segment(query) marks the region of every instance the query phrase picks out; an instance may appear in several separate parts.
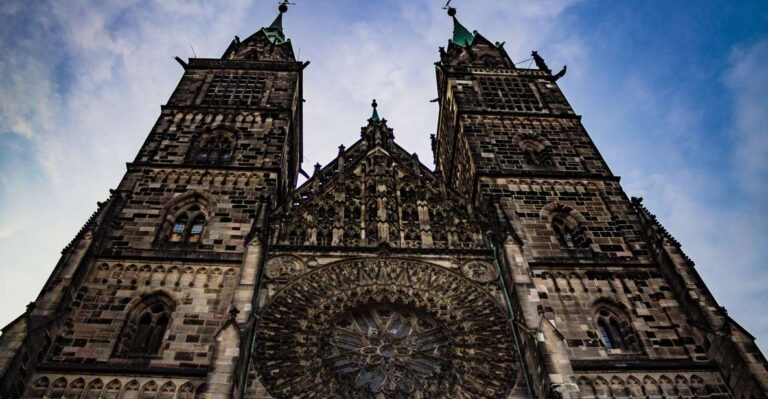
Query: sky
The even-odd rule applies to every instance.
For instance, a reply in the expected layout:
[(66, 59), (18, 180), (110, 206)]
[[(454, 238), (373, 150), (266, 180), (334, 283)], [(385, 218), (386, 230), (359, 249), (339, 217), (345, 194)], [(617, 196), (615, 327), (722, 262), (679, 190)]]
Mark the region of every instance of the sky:
[[(555, 71), (567, 63), (568, 75), (558, 82), (616, 176), (620, 175), (627, 195), (645, 198), (645, 204), (676, 237), (721, 305), (768, 350), (768, 318), (763, 305), (768, 301), (768, 123), (768, 2), (735, 0), (647, 0), (453, 0), (462, 23), (493, 41), (502, 41), (513, 60), (521, 63), (537, 49)], [(211, 0), (30, 1), (6, 0), (0, 3), (0, 294), (0, 326), (12, 321), (36, 297), (64, 247), (119, 181), (148, 133), (183, 72), (173, 57), (220, 57), (235, 34), (243, 39), (275, 18), (277, 1)], [(437, 105), (428, 101), (437, 97), (433, 62), (451, 34), (452, 24), (442, 8), (444, 0), (296, 0), (283, 21), (299, 59), (312, 61), (305, 71), (304, 169), (332, 160), (339, 144), (352, 145), (369, 115), (371, 98), (378, 99), (380, 113), (394, 129), (398, 143), (430, 164), (429, 135), (437, 129)]]

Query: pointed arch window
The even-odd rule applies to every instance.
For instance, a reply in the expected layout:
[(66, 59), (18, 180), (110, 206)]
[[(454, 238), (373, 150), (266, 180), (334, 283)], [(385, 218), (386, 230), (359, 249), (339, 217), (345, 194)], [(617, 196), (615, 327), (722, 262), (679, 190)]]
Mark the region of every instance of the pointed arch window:
[(143, 357), (159, 355), (165, 333), (170, 323), (175, 304), (171, 299), (164, 295), (156, 295), (145, 299), (141, 302), (130, 312), (121, 336), (122, 341), (119, 347), (119, 355), (127, 357)]
[(619, 317), (614, 313), (604, 308), (598, 311), (597, 318), (597, 325), (600, 336), (604, 344), (607, 349), (615, 349), (624, 350), (629, 349), (627, 332), (622, 329)]
[(235, 135), (227, 131), (218, 130), (216, 131), (202, 134), (197, 141), (192, 147), (192, 151), (190, 155), (191, 161), (196, 163), (219, 164), (229, 163), (233, 159), (236, 142)]
[(195, 204), (177, 213), (174, 219), (172, 230), (168, 241), (173, 242), (181, 243), (185, 242), (190, 243), (195, 243), (199, 242), (207, 219), (206, 214), (200, 206)]
[(562, 216), (555, 216), (552, 221), (552, 226), (561, 246), (570, 249), (577, 248), (574, 229), (571, 228), (566, 221)]
[(552, 150), (550, 146), (547, 142), (541, 140), (540, 138), (531, 136), (532, 137), (525, 137), (519, 141), (519, 145), (527, 162), (532, 165), (541, 166), (554, 166)]

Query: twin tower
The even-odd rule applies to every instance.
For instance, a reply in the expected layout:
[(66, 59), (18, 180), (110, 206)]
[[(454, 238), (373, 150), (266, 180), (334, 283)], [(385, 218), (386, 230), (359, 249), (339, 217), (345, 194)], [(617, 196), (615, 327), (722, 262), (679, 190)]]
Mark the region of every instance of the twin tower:
[(676, 241), (638, 199), (628, 199), (555, 82), (566, 72), (553, 73), (535, 52), (536, 69), (517, 68), (502, 46), (461, 25), (452, 8), (453, 34), (436, 65), (439, 117), (433, 141), (434, 172), (395, 142), (393, 132), (374, 109), (357, 142), (339, 149), (338, 155), (297, 188), (302, 158), (302, 74), (308, 63), (298, 62), (283, 29), (284, 3), (275, 22), (243, 40), (235, 38), (221, 58), (178, 60), (185, 73), (122, 181), (66, 248), (37, 299), (1, 333), (0, 344), (0, 398), (145, 399), (240, 398), (416, 398), (767, 398), (768, 368), (752, 337), (719, 306)]

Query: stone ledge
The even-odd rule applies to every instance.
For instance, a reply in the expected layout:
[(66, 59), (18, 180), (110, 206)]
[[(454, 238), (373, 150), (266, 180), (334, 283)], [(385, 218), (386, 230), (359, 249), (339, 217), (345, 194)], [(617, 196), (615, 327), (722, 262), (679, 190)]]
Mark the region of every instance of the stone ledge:
[(159, 376), (186, 377), (205, 377), (209, 371), (209, 367), (201, 367), (197, 368), (189, 367), (165, 367), (103, 363), (78, 364), (66, 363), (57, 363), (45, 362), (38, 365), (36, 369), (40, 372), (79, 373), (116, 375), (133, 374)]
[(575, 371), (582, 372), (623, 371), (639, 371), (660, 370), (679, 371), (688, 370), (692, 371), (707, 370), (718, 371), (718, 366), (713, 362), (697, 362), (689, 360), (671, 359), (650, 359), (642, 360), (621, 358), (613, 359), (608, 358), (597, 360), (571, 360), (570, 363)]

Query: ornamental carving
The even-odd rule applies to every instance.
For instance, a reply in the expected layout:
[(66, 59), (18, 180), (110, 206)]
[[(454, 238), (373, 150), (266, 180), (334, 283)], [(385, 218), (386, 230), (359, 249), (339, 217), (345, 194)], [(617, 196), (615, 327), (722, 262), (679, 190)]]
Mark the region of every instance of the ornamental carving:
[(272, 240), (273, 245), (338, 247), (377, 247), (384, 243), (393, 248), (436, 249), (487, 249), (481, 229), (482, 220), (459, 195), (442, 186), (438, 178), (415, 157), (394, 144), (392, 130), (383, 122), (371, 122), (363, 130), (363, 137), (348, 149), (341, 146), (339, 156), (323, 168), (318, 167), (310, 180), (296, 190), (291, 207), (280, 216)]
[(504, 398), (515, 379), (515, 349), (509, 324), (505, 314), (488, 292), (460, 275), (438, 266), (417, 261), (394, 259), (364, 259), (333, 264), (309, 272), (290, 283), (276, 295), (263, 312), (256, 340), (255, 361), (265, 387), (274, 398), (310, 397), (319, 398), (440, 398), (447, 397)]
[(300, 274), (304, 271), (305, 267), (302, 261), (298, 258), (291, 256), (280, 256), (269, 259), (265, 268), (265, 273), (268, 278), (273, 279), (286, 279), (294, 277)]
[(488, 283), (494, 281), (499, 277), (495, 266), (490, 263), (482, 261), (470, 261), (461, 266), (462, 274), (468, 278), (479, 283)]

